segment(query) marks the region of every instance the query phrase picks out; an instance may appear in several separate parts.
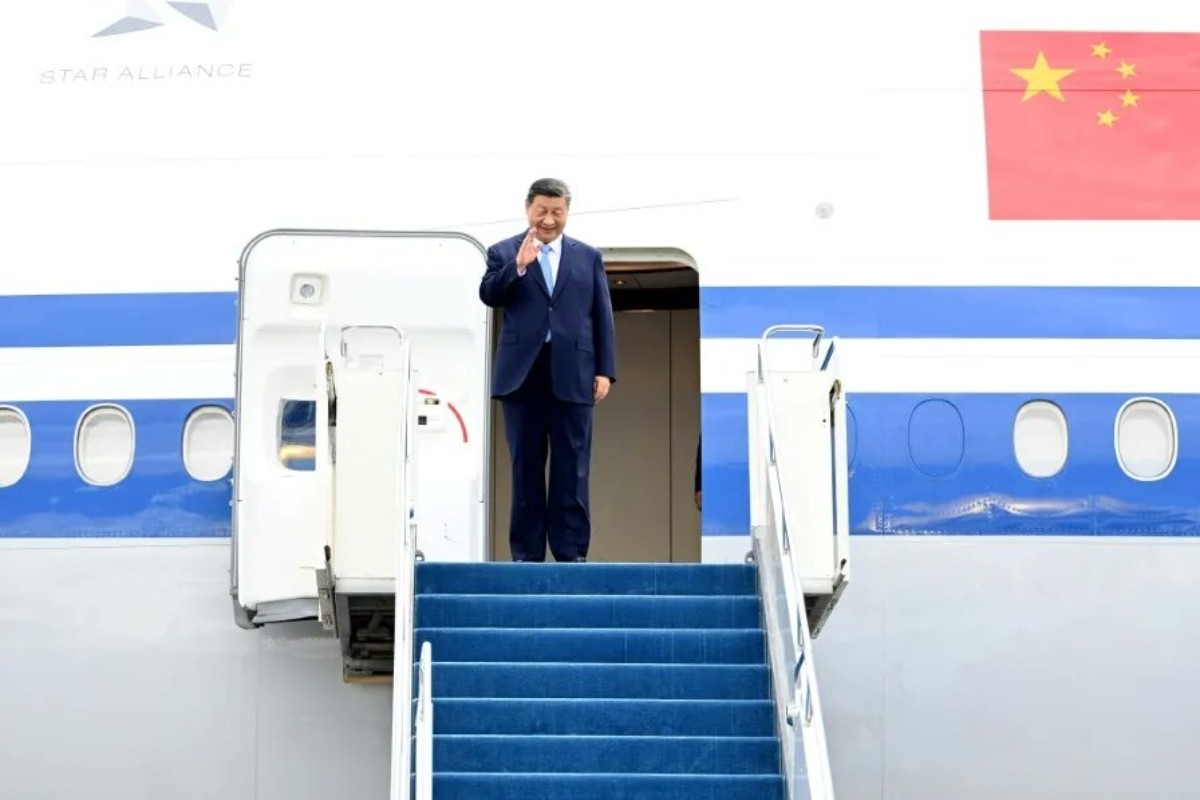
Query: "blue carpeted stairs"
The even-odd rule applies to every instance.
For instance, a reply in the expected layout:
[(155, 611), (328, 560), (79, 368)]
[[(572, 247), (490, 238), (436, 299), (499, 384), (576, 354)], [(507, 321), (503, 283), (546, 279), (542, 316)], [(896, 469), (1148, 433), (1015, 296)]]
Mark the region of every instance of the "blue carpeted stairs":
[(670, 564), (473, 564), (421, 563), (417, 565), (416, 653), (424, 641), (432, 643), (434, 712), (434, 790), (436, 799), (586, 800), (593, 798), (771, 800), (783, 797), (779, 741), (776, 735), (754, 568), (750, 565)]

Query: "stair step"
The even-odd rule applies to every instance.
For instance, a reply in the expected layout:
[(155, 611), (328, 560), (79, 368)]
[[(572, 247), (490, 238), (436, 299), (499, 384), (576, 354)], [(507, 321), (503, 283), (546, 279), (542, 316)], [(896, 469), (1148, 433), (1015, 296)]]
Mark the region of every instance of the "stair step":
[(514, 627), (537, 628), (551, 627), (608, 628), (748, 628), (760, 626), (759, 598), (750, 595), (674, 596), (634, 595), (610, 595), (425, 594), (416, 597), (416, 623), (418, 627)]
[(495, 735), (435, 735), (433, 739), (433, 762), (437, 771), (456, 772), (629, 773), (734, 774), (780, 774), (779, 741), (773, 737), (650, 737)]
[(755, 573), (752, 565), (718, 564), (495, 563), (420, 562), (416, 568), (416, 590), (418, 594), (561, 594), (582, 595), (597, 594), (620, 595), (756, 595)]
[(707, 701), (684, 700), (540, 699), (434, 698), (434, 734), (503, 735), (721, 737), (744, 736), (771, 737), (775, 735), (773, 705), (769, 700)]
[(433, 777), (434, 796), (440, 800), (568, 800), (702, 800), (783, 800), (785, 786), (781, 775), (675, 774), (566, 774), (501, 772), (491, 773), (460, 773), (437, 771)]
[[(432, 666), (432, 689), (435, 699), (458, 697), (531, 698), (589, 698), (702, 699), (725, 700), (769, 698), (769, 673), (765, 664), (663, 664), (659, 663), (587, 664), (559, 662), (527, 663), (433, 661)], [(434, 658), (442, 657), (440, 651), (434, 651)]]
[(675, 629), (671, 630), (615, 629), (590, 630), (546, 628), (540, 629), (506, 628), (419, 628), (415, 631), (416, 653), (425, 641), (429, 641), (437, 658), (444, 661), (509, 662), (644, 663), (763, 664), (765, 656), (765, 635), (761, 629)]

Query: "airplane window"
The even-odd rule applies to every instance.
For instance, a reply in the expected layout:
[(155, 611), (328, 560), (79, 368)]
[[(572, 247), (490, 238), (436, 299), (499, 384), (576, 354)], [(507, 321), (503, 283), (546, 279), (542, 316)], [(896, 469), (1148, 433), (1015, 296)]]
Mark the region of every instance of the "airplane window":
[(76, 468), (83, 479), (89, 483), (101, 486), (110, 486), (119, 482), (127, 476), (133, 464), (135, 448), (135, 434), (132, 420), (126, 410), (117, 406), (106, 405), (91, 408), (81, 418), (76, 431), (75, 444), (75, 454)]
[(288, 400), (281, 401), (279, 421), (279, 460), (284, 466), (297, 471), (313, 471), (315, 467), (315, 440), (316, 406), (313, 400)]
[(1174, 467), (1177, 451), (1177, 427), (1172, 413), (1166, 405), (1156, 400), (1146, 399), (1136, 399), (1125, 404), (1119, 412), (1116, 423), (1116, 454), (1120, 466), (1129, 477), (1139, 480), (1155, 480), (1164, 478)]
[(0, 488), (8, 487), (17, 483), (24, 475), (30, 462), (32, 440), (30, 427), (27, 418), (18, 408), (0, 406)]
[(185, 467), (192, 478), (199, 481), (216, 481), (227, 475), (232, 467), (234, 454), (234, 422), (231, 414), (225, 408), (217, 406), (204, 406), (196, 409), (190, 414), (184, 426), (182, 451)]
[(965, 455), (965, 428), (961, 413), (953, 403), (942, 399), (928, 399), (919, 403), (910, 415), (908, 434), (909, 455), (915, 470), (929, 477), (945, 477), (957, 470)]
[(1060, 473), (1067, 460), (1069, 439), (1067, 421), (1062, 411), (1056, 404), (1046, 401), (1031, 401), (1021, 407), (1016, 416), (1013, 432), (1014, 453), (1019, 466), (1027, 475), (1037, 478), (1048, 478)]

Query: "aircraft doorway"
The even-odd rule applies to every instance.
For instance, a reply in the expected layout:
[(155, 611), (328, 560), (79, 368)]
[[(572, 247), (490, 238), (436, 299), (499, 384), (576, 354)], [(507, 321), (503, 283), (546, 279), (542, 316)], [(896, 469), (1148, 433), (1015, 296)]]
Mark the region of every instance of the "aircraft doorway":
[[(589, 562), (700, 562), (700, 514), (694, 503), (694, 469), (700, 425), (700, 392), (698, 275), (689, 257), (678, 251), (604, 250), (615, 319), (618, 380), (608, 397), (595, 409), (590, 484), (592, 539)], [(508, 519), (511, 497), (509, 457), (500, 404), (493, 401), (492, 434), (491, 556), (494, 560), (509, 561)]]

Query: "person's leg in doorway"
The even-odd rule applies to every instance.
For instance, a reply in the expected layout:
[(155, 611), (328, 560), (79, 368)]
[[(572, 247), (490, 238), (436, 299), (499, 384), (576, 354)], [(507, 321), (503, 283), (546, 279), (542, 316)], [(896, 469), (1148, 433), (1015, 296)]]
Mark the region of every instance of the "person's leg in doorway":
[(535, 361), (525, 381), (517, 392), (503, 399), (503, 410), (512, 471), (512, 496), (509, 537), (511, 557), (515, 561), (545, 561), (546, 554), (548, 518), (545, 474), (551, 430), (551, 405), (549, 355), (547, 346)]
[(551, 403), (550, 420), (551, 463), (548, 508), (548, 536), (550, 549), (556, 561), (585, 561), (589, 550), (591, 537), (589, 496), (590, 456), (592, 437), (593, 405), (555, 401)]

